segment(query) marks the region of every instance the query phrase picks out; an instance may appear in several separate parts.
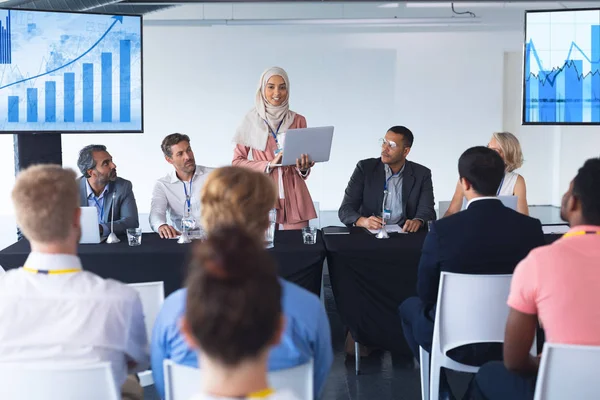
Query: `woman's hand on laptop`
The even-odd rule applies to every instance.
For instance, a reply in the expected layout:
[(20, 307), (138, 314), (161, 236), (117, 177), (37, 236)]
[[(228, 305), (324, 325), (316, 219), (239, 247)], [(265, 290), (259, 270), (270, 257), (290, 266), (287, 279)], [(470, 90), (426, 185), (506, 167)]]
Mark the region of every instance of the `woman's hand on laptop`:
[(174, 238), (182, 234), (173, 227), (167, 224), (163, 224), (158, 228), (158, 232), (161, 238)]
[(311, 168), (315, 165), (314, 161), (310, 160), (308, 155), (303, 153), (300, 159), (299, 157), (296, 161), (296, 167), (301, 171), (306, 171)]

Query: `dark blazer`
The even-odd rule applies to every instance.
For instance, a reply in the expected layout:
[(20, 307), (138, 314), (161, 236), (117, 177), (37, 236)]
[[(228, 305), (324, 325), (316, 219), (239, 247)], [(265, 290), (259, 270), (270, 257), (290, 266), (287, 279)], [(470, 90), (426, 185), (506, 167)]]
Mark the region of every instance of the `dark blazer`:
[[(351, 226), (361, 217), (369, 217), (373, 215), (381, 215), (382, 211), (385, 181), (385, 170), (381, 158), (373, 158), (359, 161), (347, 186), (342, 204), (338, 212), (338, 216), (342, 223)], [(434, 208), (434, 199), (431, 172), (428, 168), (410, 161), (406, 161), (403, 176), (402, 200), (403, 210), (403, 219), (398, 224), (402, 225), (405, 219), (420, 219), (425, 222), (436, 219)]]
[(441, 271), (471, 274), (512, 274), (518, 263), (527, 256), (532, 249), (545, 244), (544, 234), (539, 220), (526, 216), (506, 207), (498, 199), (483, 199), (471, 203), (467, 209), (432, 223), (424, 243), (418, 271), (418, 282), (417, 291), (419, 297), (425, 305), (425, 309), (431, 309), (436, 304)]
[[(102, 236), (107, 236), (110, 231), (110, 223), (112, 214), (113, 200), (113, 192), (117, 194), (115, 195), (114, 214), (114, 231), (116, 235), (124, 234), (128, 228), (135, 228), (139, 227), (138, 211), (133, 191), (131, 182), (119, 177), (113, 182), (109, 183), (105, 199), (103, 220), (99, 222), (108, 226), (108, 232), (105, 228)], [(80, 206), (88, 207), (86, 178), (78, 177), (78, 182), (80, 193)]]

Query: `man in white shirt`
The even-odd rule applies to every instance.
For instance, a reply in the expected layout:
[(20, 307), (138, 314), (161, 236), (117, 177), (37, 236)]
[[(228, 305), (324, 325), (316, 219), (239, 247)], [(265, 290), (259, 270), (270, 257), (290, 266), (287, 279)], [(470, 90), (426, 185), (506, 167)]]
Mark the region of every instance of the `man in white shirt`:
[[(178, 133), (174, 133), (165, 137), (162, 142), (161, 147), (166, 161), (174, 167), (174, 171), (157, 181), (153, 190), (149, 220), (152, 230), (158, 233), (161, 238), (173, 238), (179, 235), (182, 229), (182, 220), (184, 215), (189, 218), (188, 223), (192, 230), (200, 227), (200, 191), (209, 172), (214, 169), (196, 164), (189, 136)], [(168, 213), (171, 224), (166, 221)]]
[(79, 191), (74, 171), (54, 165), (41, 165), (28, 168), (18, 175), (12, 194), (18, 226), (30, 242), (32, 251), (22, 268), (10, 270), (0, 278), (0, 344), (0, 362), (67, 364), (79, 363), (86, 364), (107, 361), (111, 363), (116, 384), (122, 387), (123, 399), (143, 399), (143, 390), (135, 378), (127, 374), (147, 369), (149, 359), (147, 339), (141, 302), (136, 290), (116, 281), (103, 279), (92, 273), (83, 270), (77, 254), (78, 243), (81, 233), (79, 199)]

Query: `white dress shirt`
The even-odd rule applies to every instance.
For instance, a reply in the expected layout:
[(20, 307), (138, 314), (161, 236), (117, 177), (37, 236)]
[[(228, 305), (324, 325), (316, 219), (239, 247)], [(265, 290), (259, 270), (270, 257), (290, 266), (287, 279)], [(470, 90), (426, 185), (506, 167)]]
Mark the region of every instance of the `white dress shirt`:
[[(29, 362), (56, 364), (85, 364), (110, 361), (117, 386), (125, 382), (128, 372), (127, 361), (134, 361), (137, 367), (129, 373), (147, 369), (149, 361), (147, 338), (141, 302), (135, 290), (117, 281), (101, 278), (93, 273), (82, 270), (79, 258), (73, 255), (32, 253), (27, 258), (24, 268), (12, 269), (0, 278), (0, 363)], [(36, 272), (36, 270), (50, 271), (50, 274)]]
[(465, 209), (469, 207), (469, 205), (473, 203), (474, 202), (484, 200), (495, 200), (499, 201), (501, 200), (496, 197), (490, 196), (483, 196), (479, 197), (476, 197), (468, 201), (466, 205)]
[[(181, 222), (186, 204), (186, 191), (190, 194), (190, 182), (183, 182), (177, 177), (175, 169), (172, 172), (157, 181), (153, 189), (150, 214), (149, 218), (150, 226), (154, 232), (158, 232), (158, 228), (162, 225), (168, 223), (167, 218), (168, 213), (171, 225), (181, 232)], [(192, 214), (199, 225), (201, 212), (200, 207), (200, 192), (205, 180), (209, 174), (214, 168), (197, 165), (191, 184), (192, 188), (190, 197)]]

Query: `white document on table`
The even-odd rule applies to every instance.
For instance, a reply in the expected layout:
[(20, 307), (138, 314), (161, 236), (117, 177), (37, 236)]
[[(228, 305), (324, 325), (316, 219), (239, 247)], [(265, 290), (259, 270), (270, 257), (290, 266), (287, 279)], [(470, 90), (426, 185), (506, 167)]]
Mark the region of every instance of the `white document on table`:
[(546, 225), (542, 226), (543, 233), (546, 234), (563, 234), (568, 232), (570, 228), (569, 225), (563, 224), (565, 225)]
[[(401, 233), (405, 234), (408, 232), (402, 232), (402, 228), (397, 224), (392, 224), (394, 225), (386, 225), (386, 229), (387, 233)], [(379, 233), (380, 230), (379, 229), (373, 230), (370, 229), (368, 231), (372, 234), (376, 235), (375, 234)]]

